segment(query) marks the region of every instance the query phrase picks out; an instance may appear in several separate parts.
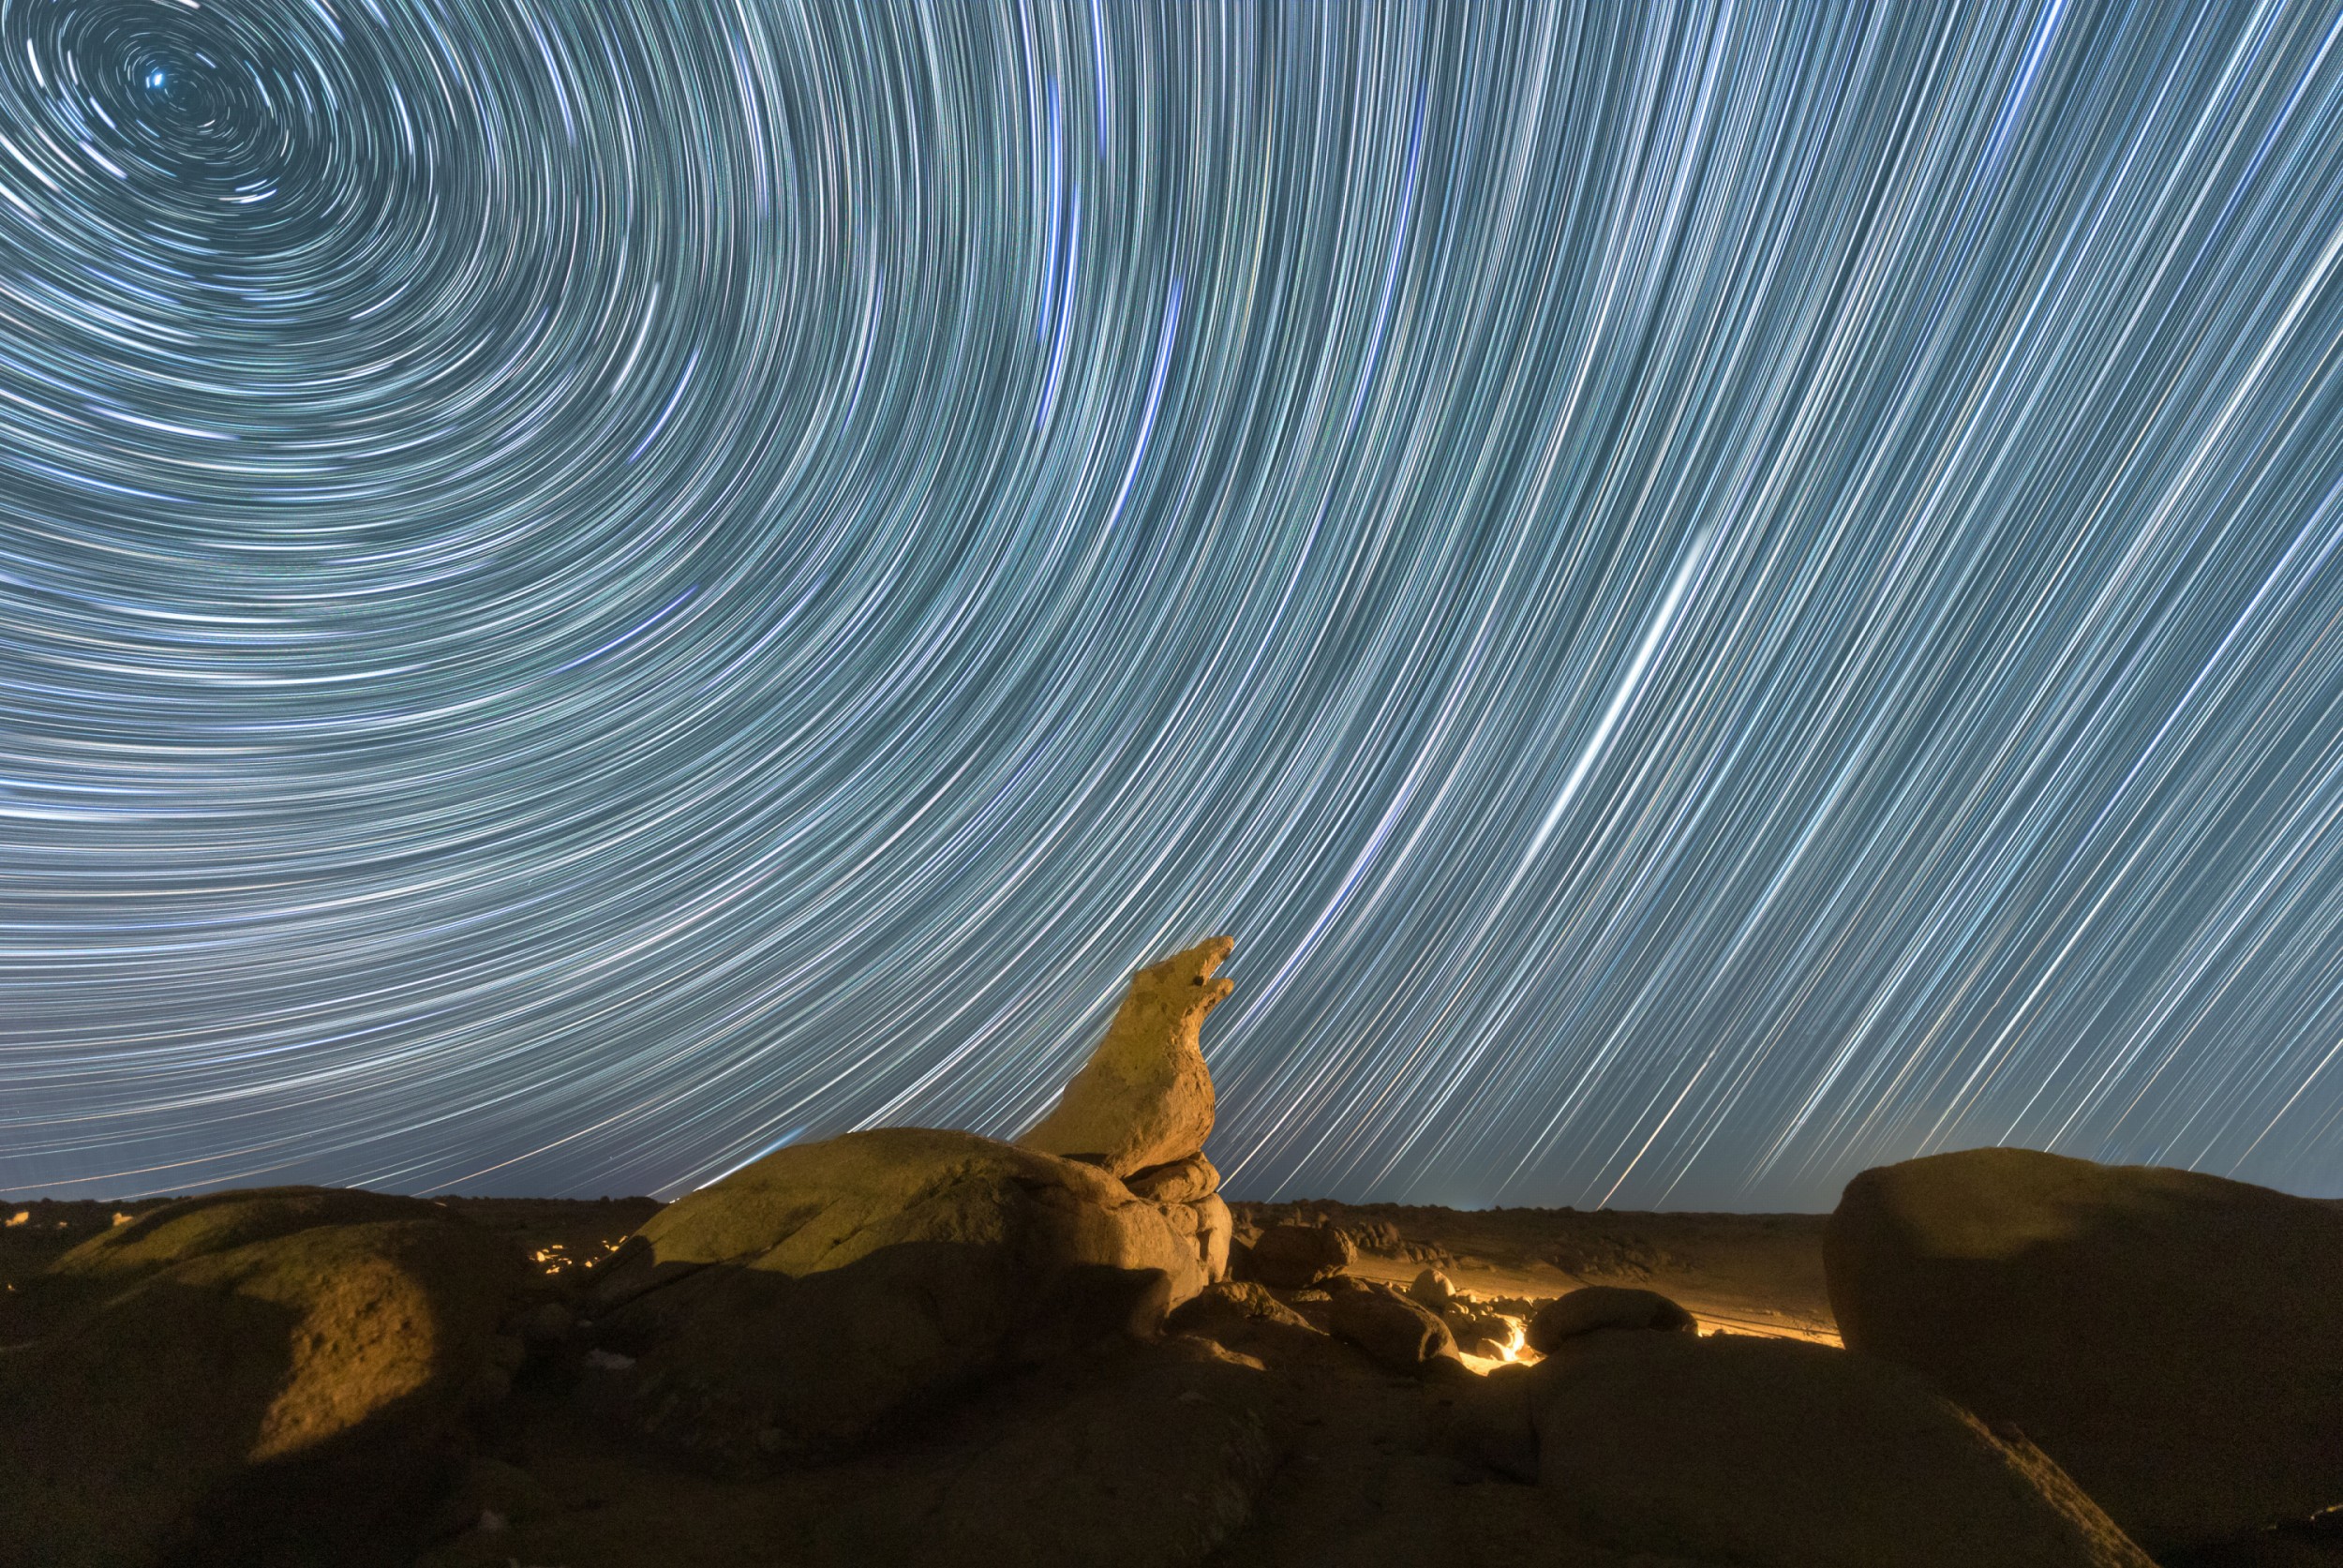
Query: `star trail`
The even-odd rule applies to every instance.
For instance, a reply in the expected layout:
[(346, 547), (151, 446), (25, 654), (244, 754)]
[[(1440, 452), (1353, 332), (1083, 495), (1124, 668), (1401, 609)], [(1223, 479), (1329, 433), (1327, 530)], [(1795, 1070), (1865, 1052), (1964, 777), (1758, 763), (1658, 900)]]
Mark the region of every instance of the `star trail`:
[(1225, 930), (1237, 992), (1206, 1029), (1233, 1192), (1448, 1202), (1815, 1209), (1866, 1164), (1995, 1142), (2343, 1192), (2343, 15), (2330, 6), (794, 6), (779, 0), (0, 0), (0, 1189), (112, 1197), (299, 1179), (419, 1191), (677, 1194), (786, 1141), (892, 1123), (1015, 1133), (1048, 1104), (1139, 963)]

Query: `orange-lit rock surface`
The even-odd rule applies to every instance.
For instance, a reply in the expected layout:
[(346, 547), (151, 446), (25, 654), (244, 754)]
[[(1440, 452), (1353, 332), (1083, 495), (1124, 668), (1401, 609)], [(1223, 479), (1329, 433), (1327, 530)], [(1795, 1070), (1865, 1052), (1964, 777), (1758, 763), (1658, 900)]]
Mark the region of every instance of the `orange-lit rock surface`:
[(1097, 1165), (1118, 1176), (1129, 1176), (1200, 1154), (1214, 1126), (1216, 1107), (1213, 1083), (1201, 1049), (1200, 1031), (1208, 1013), (1232, 991), (1232, 981), (1214, 975), (1234, 948), (1232, 938), (1217, 936), (1136, 972), (1105, 1037), (1063, 1091), (1056, 1106), (1018, 1141), (1026, 1147)]

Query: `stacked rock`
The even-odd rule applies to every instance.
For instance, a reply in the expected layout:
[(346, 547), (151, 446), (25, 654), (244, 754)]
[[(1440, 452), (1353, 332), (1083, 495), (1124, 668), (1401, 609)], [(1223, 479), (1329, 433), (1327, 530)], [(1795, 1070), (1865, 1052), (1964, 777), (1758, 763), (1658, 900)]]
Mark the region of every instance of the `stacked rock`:
[(1201, 1146), (1214, 1123), (1214, 1092), (1198, 1040), (1202, 1020), (1232, 987), (1214, 974), (1234, 945), (1223, 935), (1137, 972), (1107, 1035), (1046, 1118), (1015, 1144), (940, 1128), (881, 1128), (780, 1150), (670, 1205), (632, 1237), (596, 1287), (600, 1333), (631, 1360), (611, 1368), (613, 1411), (655, 1445), (700, 1469), (739, 1474), (848, 1450), (1000, 1366), (1056, 1351), (1089, 1333), (1153, 1333), (1167, 1312), (1226, 1275), (1231, 1218)]
[(1206, 1284), (1226, 1277), (1232, 1224), (1228, 1205), (1218, 1195), (1219, 1174), (1201, 1151), (1214, 1125), (1216, 1099), (1201, 1047), (1201, 1028), (1209, 1012), (1231, 993), (1232, 981), (1214, 976), (1234, 948), (1231, 937), (1217, 936), (1138, 972), (1104, 1038), (1065, 1088), (1055, 1108), (1018, 1141), (1019, 1146), (1099, 1168), (1120, 1179), (1134, 1195), (1157, 1207), (1169, 1226), (1193, 1239)]

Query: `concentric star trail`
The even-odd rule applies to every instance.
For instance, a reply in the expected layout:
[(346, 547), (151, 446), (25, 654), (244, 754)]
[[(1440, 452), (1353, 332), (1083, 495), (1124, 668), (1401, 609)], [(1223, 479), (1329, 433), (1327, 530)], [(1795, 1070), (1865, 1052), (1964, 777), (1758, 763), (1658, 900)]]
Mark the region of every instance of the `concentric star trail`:
[(0, 1189), (108, 1196), (300, 1179), (424, 1191), (679, 1192), (783, 1142), (890, 1122), (1013, 1132), (1045, 1107), (1137, 965), (1216, 931), (1240, 939), (1206, 1042), (1223, 1105), (1213, 1150), (1239, 1194), (1672, 1207), (1825, 1207), (1860, 1167), (1998, 1141), (2343, 1192), (2343, 19), (2334, 6), (800, 6), (764, 0), (0, 0)]

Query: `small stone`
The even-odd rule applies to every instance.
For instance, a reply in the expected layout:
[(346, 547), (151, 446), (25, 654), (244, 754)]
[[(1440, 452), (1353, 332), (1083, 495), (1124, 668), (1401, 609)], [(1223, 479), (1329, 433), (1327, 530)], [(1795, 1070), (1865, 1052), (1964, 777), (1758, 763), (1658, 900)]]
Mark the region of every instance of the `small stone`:
[(1446, 1275), (1434, 1268), (1427, 1267), (1421, 1271), (1410, 1286), (1407, 1293), (1411, 1300), (1434, 1312), (1440, 1312), (1455, 1299), (1455, 1289)]

